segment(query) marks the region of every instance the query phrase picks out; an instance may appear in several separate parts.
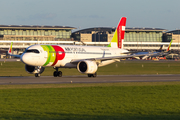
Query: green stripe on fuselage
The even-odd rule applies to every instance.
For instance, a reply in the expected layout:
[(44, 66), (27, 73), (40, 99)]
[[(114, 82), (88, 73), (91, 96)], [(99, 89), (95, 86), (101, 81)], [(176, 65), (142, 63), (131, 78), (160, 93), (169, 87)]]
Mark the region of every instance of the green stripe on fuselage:
[(54, 49), (51, 45), (41, 45), (41, 47), (45, 50), (43, 51), (47, 51), (47, 55), (48, 53), (46, 63), (42, 66), (45, 66), (49, 64), (51, 64), (51, 66), (54, 62), (56, 57), (56, 53)]

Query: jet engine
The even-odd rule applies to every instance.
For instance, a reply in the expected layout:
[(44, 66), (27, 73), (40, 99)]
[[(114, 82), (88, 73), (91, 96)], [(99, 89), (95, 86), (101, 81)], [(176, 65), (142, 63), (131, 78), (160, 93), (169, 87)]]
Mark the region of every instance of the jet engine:
[(96, 73), (96, 72), (98, 68), (98, 67), (95, 61), (91, 61), (87, 60), (88, 61), (82, 61), (78, 63), (77, 68), (80, 73), (92, 74)]
[(45, 67), (37, 66), (35, 66), (25, 65), (25, 70), (29, 73), (35, 74), (36, 73), (41, 74), (45, 69)]

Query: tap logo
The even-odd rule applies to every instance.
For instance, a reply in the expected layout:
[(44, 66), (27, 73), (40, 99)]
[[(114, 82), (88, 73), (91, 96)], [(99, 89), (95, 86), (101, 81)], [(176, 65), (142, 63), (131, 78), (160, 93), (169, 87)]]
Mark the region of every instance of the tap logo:
[(42, 66), (52, 66), (57, 65), (55, 64), (59, 61), (57, 60), (63, 60), (65, 56), (65, 52), (64, 49), (59, 46), (55, 45), (41, 45), (41, 46), (44, 50), (45, 51), (47, 52), (47, 59), (44, 65)]

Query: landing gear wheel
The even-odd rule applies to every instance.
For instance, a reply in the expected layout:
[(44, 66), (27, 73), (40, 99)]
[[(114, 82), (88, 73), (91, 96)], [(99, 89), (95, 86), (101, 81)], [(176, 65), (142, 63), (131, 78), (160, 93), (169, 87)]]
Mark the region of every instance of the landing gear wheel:
[(93, 76), (91, 77), (96, 77), (98, 75), (95, 73), (91, 75)]
[(62, 77), (62, 72), (60, 71), (54, 71), (53, 76), (56, 77)]
[(62, 77), (62, 72), (60, 71), (58, 71), (58, 67), (55, 67), (53, 68), (57, 70), (55, 72), (54, 70), (53, 76), (56, 77)]
[(54, 71), (53, 76), (56, 77), (58, 76), (58, 72), (56, 71)]
[(88, 74), (88, 77), (91, 77), (92, 74)]
[(62, 77), (62, 72), (60, 71), (58, 71), (58, 77)]
[(95, 73), (93, 74), (88, 74), (88, 77), (96, 77), (98, 75)]
[(40, 74), (39, 73), (35, 73), (35, 77), (40, 77)]

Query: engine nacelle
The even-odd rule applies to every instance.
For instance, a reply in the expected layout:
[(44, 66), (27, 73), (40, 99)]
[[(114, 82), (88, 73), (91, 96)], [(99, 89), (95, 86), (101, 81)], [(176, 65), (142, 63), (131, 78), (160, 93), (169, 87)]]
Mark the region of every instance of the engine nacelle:
[(29, 73), (33, 74), (37, 73), (41, 74), (45, 69), (45, 67), (37, 66), (35, 66), (25, 65), (25, 70)]
[(97, 71), (98, 67), (95, 61), (91, 61), (87, 60), (88, 61), (82, 61), (78, 63), (77, 68), (80, 73), (91, 74), (93, 74)]

